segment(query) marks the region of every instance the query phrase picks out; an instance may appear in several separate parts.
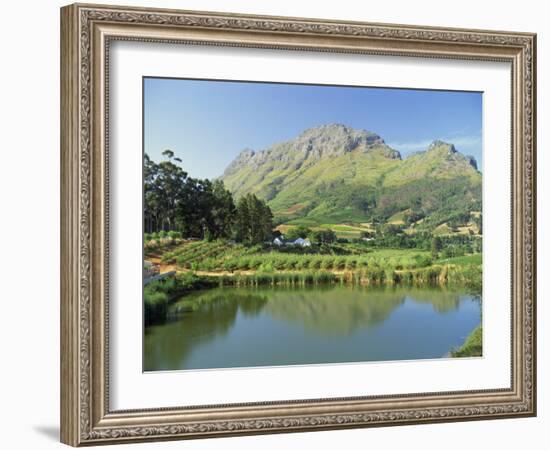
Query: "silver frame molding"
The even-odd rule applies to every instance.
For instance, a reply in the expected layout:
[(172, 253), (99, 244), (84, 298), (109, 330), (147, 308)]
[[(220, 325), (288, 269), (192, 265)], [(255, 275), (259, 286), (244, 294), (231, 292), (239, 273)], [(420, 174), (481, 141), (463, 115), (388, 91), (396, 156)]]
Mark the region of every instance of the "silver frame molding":
[[(536, 137), (536, 35), (529, 33), (442, 28), (219, 13), (75, 4), (61, 8), (61, 441), (74, 446), (143, 441), (408, 424), (534, 416), (536, 412), (536, 161), (535, 157)], [(108, 70), (109, 44), (114, 40), (123, 40), (331, 52), (460, 59), (506, 61), (512, 65), (512, 142), (512, 232), (512, 324), (511, 387), (507, 389), (328, 399), (301, 400), (147, 410), (113, 411), (109, 409), (108, 346), (108, 185)]]

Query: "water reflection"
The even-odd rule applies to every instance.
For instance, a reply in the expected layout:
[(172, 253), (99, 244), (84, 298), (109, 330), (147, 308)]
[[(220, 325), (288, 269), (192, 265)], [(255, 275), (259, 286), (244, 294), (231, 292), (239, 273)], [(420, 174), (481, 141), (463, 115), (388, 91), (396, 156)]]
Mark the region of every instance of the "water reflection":
[[(391, 313), (397, 307), (405, 301), (405, 295), (401, 292), (372, 291), (366, 295), (364, 291), (348, 288), (343, 290), (339, 288), (328, 288), (330, 289), (312, 291), (300, 290), (293, 292), (282, 292), (274, 290), (266, 309), (273, 318), (296, 323), (313, 332), (326, 336), (349, 335), (359, 328), (373, 326), (384, 321)], [(336, 294), (339, 298), (335, 299)]]
[(226, 334), (234, 324), (238, 311), (247, 316), (253, 316), (258, 314), (267, 302), (267, 297), (255, 294), (214, 289), (216, 290), (193, 293), (170, 307), (167, 324), (148, 327), (145, 339), (144, 351), (145, 359), (145, 370), (155, 370), (154, 368), (159, 366), (172, 368), (179, 367), (180, 361), (184, 361), (187, 355), (193, 348)]
[[(192, 293), (170, 307), (167, 323), (147, 328), (144, 340), (144, 370), (169, 370), (189, 368), (230, 367), (327, 362), (440, 357), (453, 345), (459, 345), (467, 333), (479, 323), (479, 303), (472, 307), (472, 298), (459, 292), (435, 288), (422, 289), (386, 288), (369, 288), (342, 286), (304, 288), (236, 288), (228, 287)], [(428, 342), (434, 340), (430, 333), (438, 333), (449, 341), (438, 347)]]

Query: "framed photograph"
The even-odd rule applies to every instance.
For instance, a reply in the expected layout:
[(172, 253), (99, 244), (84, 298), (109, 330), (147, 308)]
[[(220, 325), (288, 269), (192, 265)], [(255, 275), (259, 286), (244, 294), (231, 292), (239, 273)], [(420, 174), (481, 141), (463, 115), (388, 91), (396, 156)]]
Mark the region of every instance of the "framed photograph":
[(530, 33), (458, 29), (75, 4), (61, 9), (61, 214), (62, 236), (61, 259), (61, 441), (69, 445), (83, 445), (531, 416), (536, 414), (535, 298), (536, 36)]

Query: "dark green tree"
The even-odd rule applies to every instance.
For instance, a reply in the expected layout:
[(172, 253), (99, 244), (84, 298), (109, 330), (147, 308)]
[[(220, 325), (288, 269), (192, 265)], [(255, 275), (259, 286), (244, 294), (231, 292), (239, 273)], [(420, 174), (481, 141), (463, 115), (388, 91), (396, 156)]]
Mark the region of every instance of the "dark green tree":
[(268, 205), (263, 201), (259, 199), (253, 194), (247, 194), (238, 200), (236, 209), (234, 230), (236, 241), (248, 244), (258, 244), (271, 239), (273, 230), (273, 215)]
[(434, 236), (432, 239), (431, 248), (432, 256), (436, 259), (439, 253), (442, 249), (443, 248), (443, 244), (441, 239), (439, 236)]
[(289, 229), (285, 234), (285, 238), (291, 240), (295, 240), (299, 238), (303, 238), (304, 239), (310, 235), (312, 231), (307, 227), (302, 225), (300, 225)]
[(478, 215), (473, 217), (473, 220), (476, 225), (478, 229), (478, 234), (482, 235), (482, 217), (481, 213)]
[(235, 232), (235, 240), (238, 242), (250, 242), (251, 238), (250, 229), (249, 225), (251, 220), (249, 209), (249, 204), (245, 195), (238, 200), (236, 209)]
[(166, 150), (163, 153), (168, 157), (168, 161), (163, 161), (158, 164), (151, 160), (146, 153), (144, 157), (144, 200), (145, 232), (152, 232), (173, 230), (176, 222), (176, 217), (177, 203), (182, 189), (185, 185), (187, 174), (182, 168), (172, 162), (173, 152)]
[(207, 238), (212, 239), (227, 238), (231, 236), (232, 229), (236, 208), (231, 193), (226, 189), (222, 180), (216, 180), (209, 185), (207, 192), (208, 200), (206, 207), (209, 209), (204, 211), (207, 218), (206, 222)]
[(310, 235), (311, 240), (315, 243), (319, 245), (330, 244), (334, 243), (336, 240), (336, 235), (334, 231), (330, 229), (320, 230), (313, 231)]

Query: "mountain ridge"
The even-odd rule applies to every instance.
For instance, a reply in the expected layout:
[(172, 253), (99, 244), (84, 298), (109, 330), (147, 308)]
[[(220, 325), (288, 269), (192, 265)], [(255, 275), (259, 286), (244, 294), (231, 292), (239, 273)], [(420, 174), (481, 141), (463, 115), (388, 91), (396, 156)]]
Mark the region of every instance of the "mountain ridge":
[[(221, 178), (228, 176), (241, 163), (249, 163), (258, 165), (264, 162), (268, 156), (279, 153), (281, 149), (286, 149), (290, 145), (293, 150), (302, 151), (307, 157), (311, 151), (319, 157), (340, 155), (358, 148), (362, 148), (366, 151), (376, 146), (384, 146), (390, 149), (381, 137), (375, 133), (365, 130), (354, 129), (338, 123), (332, 123), (306, 129), (293, 139), (274, 144), (262, 150), (256, 150), (249, 148), (243, 149), (226, 169)], [(401, 159), (400, 153), (396, 150), (391, 149), (393, 158)]]
[[(479, 208), (481, 201), (481, 174), (477, 169), (475, 158), (463, 154), (457, 150), (453, 144), (436, 139), (425, 150), (403, 158), (400, 152), (387, 145), (382, 137), (376, 133), (362, 129), (354, 129), (343, 124), (333, 123), (307, 129), (294, 138), (268, 147), (262, 150), (244, 149), (228, 166), (221, 177), (228, 189), (237, 197), (251, 193), (267, 201), (279, 221), (304, 220), (338, 222), (346, 219), (348, 213), (349, 221), (360, 220), (370, 220), (377, 215), (386, 216), (397, 211), (387, 204), (392, 202), (387, 196), (390, 192), (399, 199), (410, 198), (421, 214), (428, 215), (439, 209), (446, 209), (441, 201), (428, 192), (421, 198), (412, 198), (409, 192), (406, 196), (402, 189), (424, 192), (428, 186), (448, 199), (452, 198), (458, 209), (465, 212)], [(471, 200), (471, 208), (462, 201), (457, 201), (455, 191)], [(439, 204), (434, 209), (433, 202)]]

